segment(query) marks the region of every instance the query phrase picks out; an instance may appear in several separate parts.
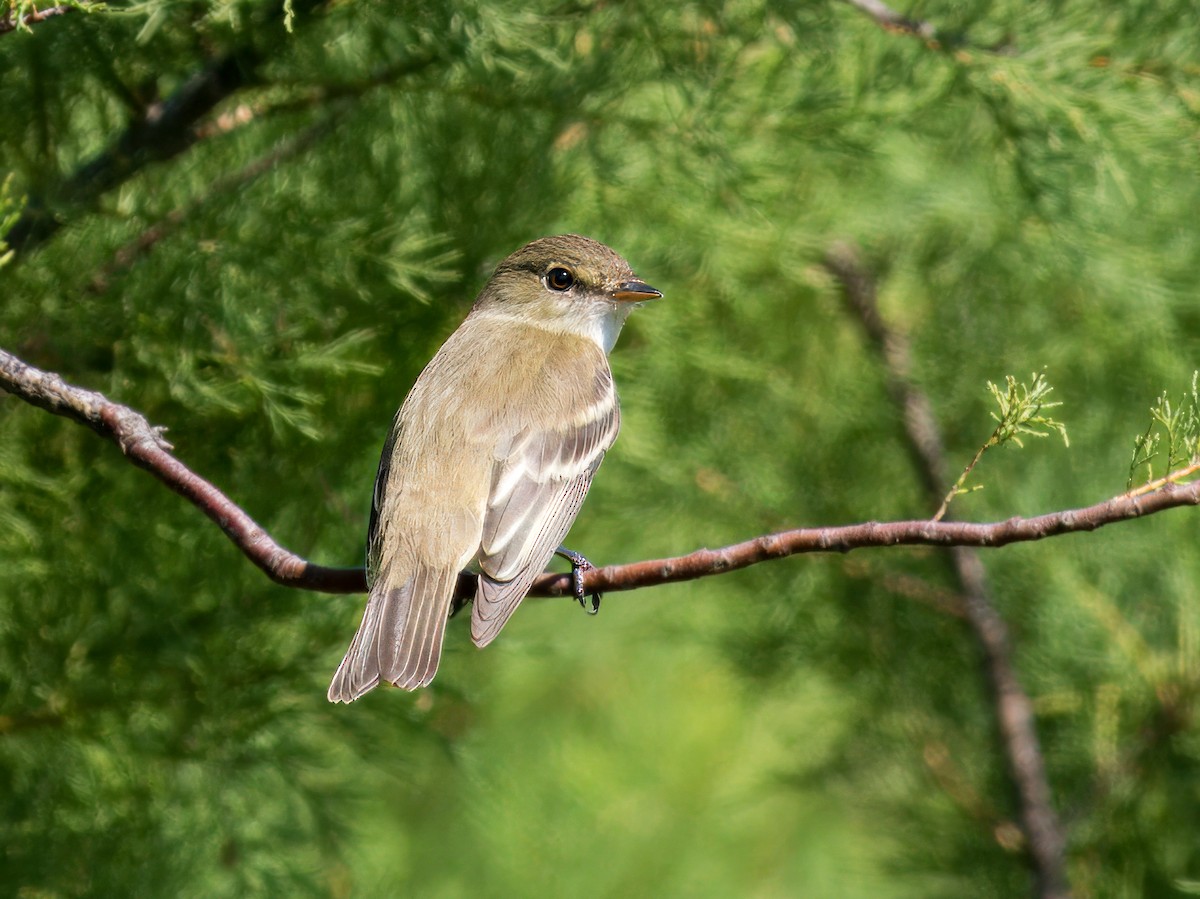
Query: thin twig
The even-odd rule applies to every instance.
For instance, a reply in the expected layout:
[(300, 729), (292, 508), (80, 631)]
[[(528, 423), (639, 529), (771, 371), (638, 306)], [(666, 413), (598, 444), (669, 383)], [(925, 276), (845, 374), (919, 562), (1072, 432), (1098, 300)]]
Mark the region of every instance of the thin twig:
[[(215, 60), (190, 78), (170, 97), (148, 108), (144, 117), (133, 123), (107, 148), (85, 163), (55, 191), (54, 204), (86, 206), (111, 189), (123, 183), (148, 164), (170, 159), (191, 147), (198, 138), (195, 124), (220, 102), (249, 83), (261, 62), (258, 51), (248, 47)], [(52, 237), (64, 223), (58, 213), (32, 198), (22, 215), (6, 237), (6, 241), (21, 255)]]
[(992, 444), (990, 441), (981, 445), (960, 474), (958, 478), (943, 498), (933, 517), (935, 521), (942, 520), (945, 516), (953, 499), (960, 494), (967, 479), (981, 459), (986, 450), (990, 448)]
[(866, 564), (864, 560), (847, 558), (842, 568), (847, 577), (857, 580), (873, 582), (887, 592), (922, 604), (952, 617), (963, 618), (965, 614), (961, 595), (954, 591), (934, 584), (920, 577), (888, 570), (881, 570), (879, 566)]
[[(1007, 624), (992, 604), (984, 566), (967, 541), (956, 541), (950, 555), (962, 592), (966, 619), (982, 650), (1002, 745), (1017, 796), (1020, 819), (1034, 873), (1036, 895), (1045, 899), (1059, 899), (1070, 895), (1065, 865), (1065, 839), (1055, 809), (1036, 730), (1032, 702), (1017, 678)], [(887, 327), (878, 311), (874, 281), (854, 247), (839, 244), (828, 253), (824, 264), (839, 282), (847, 300), (885, 364), (889, 392), (905, 410), (905, 427), (912, 453), (918, 463), (931, 505), (937, 504), (944, 494), (946, 465), (941, 440), (927, 397), (913, 385), (907, 339)], [(1072, 527), (1084, 519), (1095, 522), (1123, 504), (1139, 500), (1128, 495), (1091, 508), (1029, 520), (1015, 519), (993, 526), (1001, 531), (1039, 521), (1054, 527)], [(919, 418), (908, 413), (913, 407), (924, 411)], [(937, 519), (946, 511), (943, 503)], [(1199, 501), (1200, 491), (1192, 490)]]
[(242, 106), (228, 123), (219, 119), (205, 127), (196, 127), (199, 136), (229, 132), (247, 124), (279, 113), (332, 105), (332, 110), (321, 119), (235, 173), (215, 180), (203, 195), (182, 207), (171, 211), (115, 251), (112, 259), (98, 270), (88, 284), (89, 292), (99, 294), (107, 291), (112, 276), (128, 269), (215, 197), (242, 189), (283, 161), (303, 152), (332, 129), (350, 108), (346, 102), (356, 99), (376, 88), (393, 83), (401, 78), (418, 73), (443, 57), (438, 52), (413, 57), (379, 69), (366, 78), (348, 84), (324, 85), (313, 89), (306, 96), (258, 109)]
[(1180, 482), (1184, 478), (1191, 476), (1200, 470), (1200, 460), (1194, 460), (1190, 464), (1163, 477), (1127, 491), (1123, 496), (1131, 497), (1154, 492), (1166, 486)]
[(21, 28), (27, 28), (31, 25), (40, 23), (54, 17), (60, 16), (78, 10), (80, 6), (70, 5), (57, 5), (34, 11), (23, 15), (18, 18), (14, 17), (12, 7), (0, 19), (0, 34), (5, 34)]

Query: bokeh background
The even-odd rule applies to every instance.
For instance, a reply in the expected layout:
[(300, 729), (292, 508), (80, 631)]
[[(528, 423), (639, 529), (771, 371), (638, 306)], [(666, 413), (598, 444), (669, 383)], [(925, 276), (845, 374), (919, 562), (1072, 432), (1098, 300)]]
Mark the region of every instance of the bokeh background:
[[(1160, 392), (1182, 397), (1200, 360), (1200, 22), (1192, 2), (919, 2), (901, 11), (936, 25), (936, 42), (886, 30), (846, 2), (300, 2), (121, 0), (0, 34), (0, 172), (20, 220), (0, 280), (0, 346), (141, 411), (168, 430), (180, 458), (238, 502), (287, 547), (325, 565), (360, 563), (375, 464), (394, 409), (500, 258), (533, 237), (572, 230), (609, 242), (667, 297), (633, 316), (613, 357), (625, 421), (569, 541), (600, 564), (678, 554), (784, 528), (932, 515), (878, 359), (820, 261), (834, 241), (855, 241), (877, 282), (884, 317), (911, 340), (915, 381), (931, 400), (956, 470), (992, 431), (986, 382), (1046, 370), (1071, 437), (989, 452), (954, 514), (980, 522), (1090, 504), (1126, 490), (1131, 448)], [(977, 645), (939, 599), (956, 588), (944, 554), (908, 548), (793, 558), (706, 580), (610, 595), (597, 619), (565, 600), (529, 601), (486, 652), (472, 648), (465, 619), (452, 621), (435, 685), (415, 695), (380, 689), (348, 708), (328, 705), (324, 691), (361, 614), (361, 601), (274, 587), (203, 516), (87, 430), (8, 397), (0, 407), (0, 891), (28, 899), (86, 896), (320, 896), (1011, 897), (1031, 883)], [(1200, 894), (1200, 568), (1194, 512), (1187, 510), (983, 555), (1034, 708), (1076, 895), (1101, 898)], [(203, 82), (211, 108), (174, 129), (181, 97)]]

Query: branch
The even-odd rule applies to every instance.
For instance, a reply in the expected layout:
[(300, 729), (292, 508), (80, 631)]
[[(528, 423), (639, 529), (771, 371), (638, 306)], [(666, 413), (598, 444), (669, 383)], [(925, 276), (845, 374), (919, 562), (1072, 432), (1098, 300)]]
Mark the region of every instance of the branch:
[(940, 500), (949, 477), (942, 438), (932, 406), (926, 394), (915, 387), (910, 376), (912, 365), (908, 342), (886, 326), (879, 313), (874, 280), (862, 263), (855, 248), (846, 244), (835, 244), (828, 252), (823, 263), (842, 288), (843, 296), (865, 331), (872, 346), (884, 362), (887, 392), (896, 406), (901, 408), (909, 453), (927, 494), (936, 494)]
[[(877, 522), (819, 528), (803, 528), (765, 535), (717, 549), (701, 549), (683, 556), (595, 568), (584, 576), (585, 587), (589, 591), (616, 592), (722, 574), (767, 561), (800, 554), (850, 551), (856, 549), (907, 545), (914, 546), (997, 548), (1015, 543), (1037, 541), (1069, 533), (1088, 532), (1108, 524), (1140, 518), (1180, 506), (1200, 505), (1200, 481), (1181, 486), (1170, 486), (1155, 494), (1133, 497), (1119, 496), (1092, 506), (1045, 514), (1030, 518), (1017, 517), (989, 523), (920, 520)], [(570, 577), (566, 574), (547, 574), (537, 580), (530, 594), (562, 596), (570, 592)]]
[[(51, 207), (88, 205), (150, 164), (170, 159), (184, 152), (200, 139), (197, 123), (219, 103), (257, 80), (257, 71), (267, 56), (263, 51), (248, 42), (214, 59), (192, 76), (171, 96), (146, 108), (139, 119), (131, 123), (107, 148), (85, 163), (48, 198), (32, 198), (20, 218), (4, 239), (18, 254), (34, 249), (54, 235), (64, 224), (59, 210)], [(311, 12), (329, 0), (292, 0), (291, 6), (298, 14)], [(272, 7), (268, 14), (277, 17), (284, 16), (283, 4)]]
[[(848, 551), (861, 548), (907, 545), (996, 547), (1096, 529), (1104, 525), (1146, 516), (1179, 506), (1200, 505), (1200, 481), (1185, 485), (1170, 485), (1153, 494), (1120, 496), (1089, 507), (993, 523), (917, 520), (788, 530), (716, 549), (702, 549), (683, 556), (595, 568), (583, 575), (587, 591), (617, 592), (722, 574), (766, 561), (799, 554)], [(32, 367), (6, 351), (0, 349), (0, 387), (38, 407), (85, 425), (118, 444), (134, 464), (147, 470), (199, 508), (222, 528), (231, 541), (275, 582), (285, 586), (335, 594), (365, 591), (365, 575), (362, 568), (328, 568), (310, 563), (276, 544), (239, 506), (176, 459), (161, 432), (136, 411), (112, 402), (101, 394), (70, 385), (57, 375)], [(570, 575), (547, 573), (534, 582), (530, 596), (565, 596), (571, 593)], [(464, 574), (460, 579), (459, 596), (473, 594), (474, 576)]]
[(18, 16), (14, 16), (14, 9), (11, 5), (5, 14), (0, 17), (0, 34), (5, 34), (22, 28), (28, 29), (30, 25), (37, 24), (54, 17), (63, 15), (78, 10), (80, 6), (70, 5), (58, 5), (39, 10), (35, 9), (31, 12)]
[(204, 126), (197, 126), (197, 134), (204, 137), (217, 133), (227, 133), (254, 121), (283, 112), (310, 108), (319, 104), (335, 104), (324, 117), (235, 173), (218, 179), (211, 183), (205, 193), (182, 207), (172, 210), (115, 251), (112, 259), (100, 268), (90, 280), (87, 289), (94, 294), (106, 293), (113, 276), (128, 270), (141, 258), (215, 198), (244, 188), (282, 162), (303, 152), (334, 128), (348, 110), (346, 103), (359, 98), (373, 89), (393, 83), (403, 77), (416, 74), (445, 58), (443, 53), (426, 53), (380, 69), (358, 82), (316, 88), (305, 97), (260, 108), (238, 105), (232, 115), (222, 115)]
[[(1032, 702), (1017, 678), (1007, 624), (992, 604), (985, 571), (978, 555), (963, 542), (955, 544), (950, 555), (963, 595), (964, 616), (982, 650), (1003, 749), (1016, 790), (1021, 823), (1035, 876), (1037, 895), (1046, 899), (1058, 899), (1069, 895), (1064, 856), (1065, 839), (1055, 810), (1035, 725)], [(911, 359), (906, 338), (887, 327), (878, 311), (874, 281), (853, 246), (837, 245), (826, 256), (825, 265), (842, 286), (844, 296), (885, 363), (888, 391), (904, 410), (905, 430), (931, 505), (939, 504), (947, 482), (943, 445), (928, 398), (911, 382)], [(1015, 519), (995, 527), (999, 540), (1005, 530), (1037, 534), (1039, 527), (1025, 528), (1037, 521), (1060, 533), (1084, 521), (1096, 527), (1113, 520), (1107, 516), (1126, 513), (1143, 514), (1139, 508), (1121, 504), (1137, 498), (1128, 494), (1091, 508), (1029, 520)], [(945, 511), (944, 500), (934, 520), (939, 522)], [(1200, 491), (1192, 487), (1192, 499), (1200, 502)], [(1165, 492), (1149, 495), (1160, 499), (1169, 495)]]
[[(54, 193), (53, 204), (86, 205), (93, 202), (106, 192), (124, 182), (150, 163), (167, 160), (187, 150), (198, 139), (195, 124), (215, 106), (249, 82), (261, 61), (256, 51), (244, 48), (217, 59), (187, 81), (170, 97), (149, 107), (143, 118), (133, 123), (106, 149), (87, 162)], [(28, 252), (52, 237), (65, 224), (56, 211), (33, 199), (5, 239), (19, 253)]]
[(115, 442), (132, 463), (150, 472), (170, 488), (194, 504), (219, 526), (243, 553), (277, 583), (333, 593), (358, 593), (366, 588), (363, 569), (335, 569), (312, 564), (279, 546), (253, 519), (211, 484), (192, 472), (171, 454), (172, 447), (162, 436), (163, 428), (151, 426), (140, 413), (110, 401), (101, 394), (67, 384), (59, 376), (30, 366), (0, 349), (0, 386), (35, 406), (85, 425)]

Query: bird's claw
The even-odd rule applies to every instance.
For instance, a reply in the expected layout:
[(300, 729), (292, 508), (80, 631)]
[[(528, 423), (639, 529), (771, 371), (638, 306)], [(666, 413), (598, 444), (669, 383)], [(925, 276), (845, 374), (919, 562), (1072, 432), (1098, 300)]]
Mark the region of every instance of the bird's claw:
[(588, 609), (586, 601), (587, 595), (584, 585), (584, 575), (595, 567), (588, 559), (581, 554), (560, 546), (555, 552), (568, 561), (572, 567), (571, 575), (572, 593), (575, 599), (586, 612), (593, 615), (598, 613), (600, 607), (602, 595), (599, 591), (592, 591), (591, 596), (591, 608)]

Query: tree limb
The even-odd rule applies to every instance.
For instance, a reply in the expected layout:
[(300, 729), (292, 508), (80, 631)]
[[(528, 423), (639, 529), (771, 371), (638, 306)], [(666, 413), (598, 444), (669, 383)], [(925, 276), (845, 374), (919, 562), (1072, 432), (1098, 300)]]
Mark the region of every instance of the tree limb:
[[(1065, 839), (1056, 813), (1035, 724), (1032, 702), (1020, 683), (1012, 659), (1013, 651), (1007, 625), (992, 603), (986, 573), (978, 553), (962, 544), (952, 547), (950, 557), (963, 594), (963, 614), (982, 651), (1002, 746), (1017, 797), (1020, 820), (1035, 878), (1035, 893), (1043, 899), (1060, 899), (1069, 895), (1064, 856)], [(916, 387), (911, 378), (911, 358), (906, 338), (888, 327), (879, 312), (874, 281), (853, 247), (839, 244), (826, 255), (825, 266), (842, 285), (843, 294), (885, 364), (888, 392), (903, 411), (906, 435), (931, 505), (938, 505), (948, 481), (942, 440), (927, 396)], [(1098, 521), (1102, 514), (1094, 511), (1118, 503), (1129, 495), (1077, 513)], [(943, 500), (935, 520), (940, 520), (946, 508)], [(1067, 524), (1061, 512), (1055, 527)]]
[[(198, 140), (195, 124), (218, 103), (246, 85), (253, 77), (261, 60), (257, 51), (248, 47), (227, 54), (212, 62), (188, 80), (169, 98), (150, 107), (143, 118), (129, 125), (113, 144), (80, 167), (54, 194), (52, 205), (88, 205), (112, 188), (118, 186), (150, 163), (167, 160), (185, 151)], [(44, 199), (31, 198), (24, 212), (5, 238), (8, 244), (19, 253), (28, 252), (52, 237), (64, 223), (59, 210), (49, 207)]]
[[(999, 547), (1013, 543), (1036, 541), (1064, 534), (1091, 531), (1105, 525), (1153, 514), (1175, 507), (1200, 504), (1200, 481), (1185, 485), (1173, 484), (1151, 494), (1119, 496), (1089, 507), (991, 523), (918, 520), (798, 529), (765, 535), (717, 549), (701, 549), (683, 556), (595, 568), (583, 575), (586, 591), (616, 592), (721, 574), (770, 560), (806, 553), (849, 551), (853, 549), (905, 545)], [(147, 470), (199, 508), (223, 530), (233, 543), (274, 581), (285, 586), (329, 593), (354, 593), (366, 590), (363, 568), (329, 568), (309, 562), (283, 548), (231, 500), (176, 459), (158, 427), (151, 426), (141, 414), (93, 392), (66, 383), (60, 376), (33, 367), (0, 349), (0, 387), (35, 406), (85, 425), (118, 444), (134, 464)], [(567, 596), (572, 592), (570, 575), (547, 573), (534, 582), (530, 596)], [(474, 576), (465, 573), (460, 579), (459, 596), (471, 596), (474, 591)]]
[(253, 519), (214, 486), (190, 470), (171, 454), (172, 447), (162, 436), (164, 428), (151, 426), (144, 416), (132, 409), (112, 402), (101, 394), (68, 384), (55, 374), (37, 369), (0, 349), (0, 386), (35, 406), (85, 425), (115, 442), (132, 463), (149, 471), (170, 488), (194, 504), (219, 526), (243, 553), (277, 583), (333, 593), (350, 593), (365, 590), (365, 577), (362, 569), (336, 569), (312, 564), (279, 546)]
[[(259, 68), (267, 56), (261, 49), (249, 41), (215, 58), (185, 81), (172, 95), (150, 106), (102, 151), (84, 164), (47, 197), (32, 197), (20, 217), (4, 239), (19, 255), (32, 250), (53, 236), (64, 223), (61, 207), (87, 206), (111, 189), (123, 183), (149, 164), (170, 159), (184, 152), (200, 139), (197, 125), (216, 105), (257, 80)], [(329, 0), (293, 0), (291, 6), (295, 13), (311, 13)], [(263, 15), (279, 18), (284, 15), (283, 4), (273, 4)]]
[(319, 85), (304, 97), (257, 109), (240, 106), (230, 122), (222, 122), (220, 116), (206, 127), (197, 126), (197, 133), (203, 137), (213, 133), (226, 133), (255, 120), (286, 111), (309, 108), (323, 104), (333, 104), (333, 108), (319, 120), (275, 147), (236, 173), (219, 178), (210, 184), (204, 194), (181, 207), (170, 211), (115, 251), (111, 260), (100, 268), (90, 280), (87, 289), (95, 295), (106, 292), (113, 277), (131, 268), (138, 259), (147, 254), (161, 241), (173, 233), (187, 220), (215, 198), (244, 188), (282, 162), (303, 152), (333, 129), (348, 109), (346, 102), (356, 99), (376, 88), (393, 83), (400, 78), (415, 74), (443, 59), (441, 53), (425, 53), (379, 69), (363, 80), (349, 84)]

